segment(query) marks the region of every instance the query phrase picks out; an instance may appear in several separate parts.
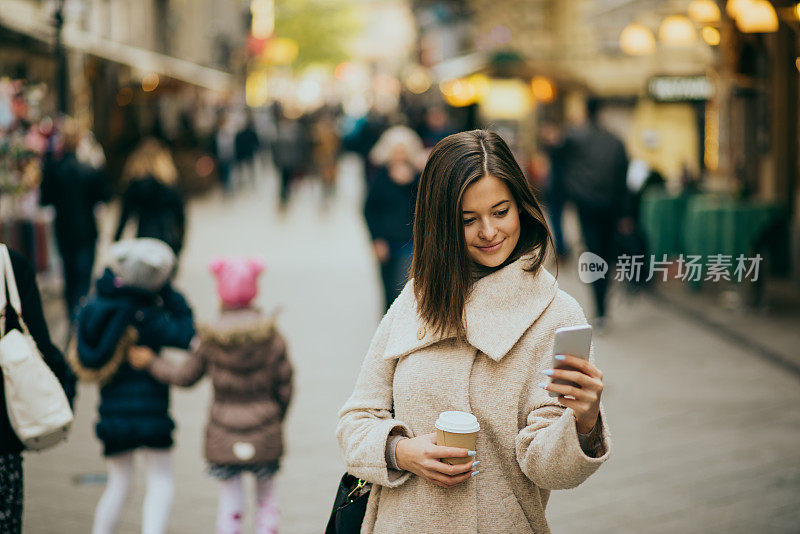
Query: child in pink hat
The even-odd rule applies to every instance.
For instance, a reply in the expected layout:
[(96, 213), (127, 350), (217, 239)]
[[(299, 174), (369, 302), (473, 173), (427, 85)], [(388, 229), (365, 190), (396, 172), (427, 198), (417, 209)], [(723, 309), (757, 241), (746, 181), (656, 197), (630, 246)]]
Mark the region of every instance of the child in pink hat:
[(257, 294), (257, 278), (264, 269), (264, 265), (259, 259), (233, 258), (217, 258), (211, 262), (210, 269), (216, 278), (218, 295), (224, 309), (243, 309), (249, 307)]
[(278, 529), (278, 502), (273, 490), (273, 476), (277, 472), (283, 451), (282, 424), (292, 395), (292, 366), (287, 357), (285, 341), (276, 328), (274, 314), (265, 317), (253, 303), (258, 293), (257, 280), (264, 267), (260, 259), (229, 257), (213, 259), (209, 268), (215, 277), (222, 311), (214, 324), (199, 326), (193, 350), (185, 364), (177, 367), (162, 358), (144, 356), (137, 363), (163, 382), (184, 386), (194, 385), (205, 373), (210, 376), (215, 390), (205, 440), (205, 455), (210, 465), (209, 474), (221, 482), (216, 533), (221, 534), (241, 532), (244, 507), (243, 475), (249, 472), (256, 477), (256, 533), (276, 533)]

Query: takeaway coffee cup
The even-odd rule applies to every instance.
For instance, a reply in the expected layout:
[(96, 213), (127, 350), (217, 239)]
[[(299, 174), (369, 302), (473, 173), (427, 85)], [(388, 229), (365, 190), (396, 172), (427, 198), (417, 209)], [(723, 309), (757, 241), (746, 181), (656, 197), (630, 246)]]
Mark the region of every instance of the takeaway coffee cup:
[[(480, 426), (475, 416), (469, 413), (457, 411), (445, 411), (440, 414), (435, 424), (437, 432), (437, 445), (442, 446), (462, 448), (470, 450), (475, 450), (476, 441)], [(452, 465), (465, 463), (473, 461), (473, 457), (463, 457), (459, 458), (442, 458), (443, 462), (448, 463)]]

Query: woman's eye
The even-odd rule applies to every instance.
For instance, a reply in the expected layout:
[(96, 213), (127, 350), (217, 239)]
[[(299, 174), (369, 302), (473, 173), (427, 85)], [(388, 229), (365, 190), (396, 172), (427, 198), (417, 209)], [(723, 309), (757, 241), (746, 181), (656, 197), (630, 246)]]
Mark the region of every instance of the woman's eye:
[(469, 219), (464, 219), (463, 221), (464, 225), (469, 225), (475, 221), (474, 217)]
[(500, 217), (501, 217), (505, 216), (508, 212), (508, 209), (507, 209), (500, 211), (496, 212), (496, 215)]

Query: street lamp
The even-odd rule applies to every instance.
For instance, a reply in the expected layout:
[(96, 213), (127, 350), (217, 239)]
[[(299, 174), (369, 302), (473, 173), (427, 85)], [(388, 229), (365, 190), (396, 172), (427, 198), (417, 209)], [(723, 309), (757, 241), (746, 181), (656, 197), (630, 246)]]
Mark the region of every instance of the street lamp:
[(720, 44), (721, 40), (721, 36), (719, 31), (715, 28), (708, 26), (702, 28), (701, 33), (702, 39), (708, 44), (712, 46), (716, 46)]
[(654, 53), (656, 49), (655, 39), (650, 29), (641, 24), (636, 23), (632, 23), (625, 27), (620, 35), (620, 47), (623, 52), (629, 55), (649, 55)]
[(251, 29), (253, 37), (260, 39), (266, 39), (273, 33), (275, 21), (274, 0), (252, 0), (250, 8), (252, 16), (252, 20)]
[(464, 107), (475, 103), (477, 96), (476, 88), (466, 79), (456, 79), (440, 83), (440, 90), (445, 100), (450, 106), (457, 107)]
[(531, 82), (531, 87), (534, 98), (538, 101), (544, 103), (549, 103), (555, 100), (556, 94), (556, 89), (554, 84), (551, 80), (544, 76), (534, 76)]
[(713, 0), (693, 0), (688, 7), (688, 13), (690, 18), (700, 23), (714, 23), (719, 22), (721, 16), (719, 8)]
[(771, 33), (778, 31), (779, 23), (776, 11), (770, 3), (766, 0), (749, 0), (741, 6), (736, 19), (736, 23), (739, 30), (744, 33)]
[(726, 7), (726, 11), (730, 17), (735, 20), (739, 18), (746, 4), (750, 3), (753, 0), (728, 0)]
[(404, 82), (409, 91), (415, 94), (421, 94), (426, 92), (431, 86), (431, 79), (426, 69), (420, 65), (415, 65), (407, 71), (404, 78)]
[(59, 0), (54, 14), (54, 19), (56, 31), (55, 46), (55, 50), (57, 70), (57, 92), (58, 108), (61, 113), (66, 114), (68, 110), (68, 68), (66, 54), (63, 44), (64, 6), (66, 0)]
[(534, 104), (530, 87), (519, 80), (511, 79), (491, 79), (488, 89), (481, 101), (481, 107), (484, 116), (491, 120), (521, 120), (528, 116), (532, 111)]
[(697, 36), (694, 25), (688, 18), (682, 15), (672, 15), (665, 18), (659, 29), (659, 38), (664, 45), (671, 47), (685, 47), (690, 46), (696, 42)]
[(158, 73), (152, 72), (143, 77), (141, 84), (142, 88), (144, 92), (153, 92), (158, 87), (159, 83), (159, 78)]

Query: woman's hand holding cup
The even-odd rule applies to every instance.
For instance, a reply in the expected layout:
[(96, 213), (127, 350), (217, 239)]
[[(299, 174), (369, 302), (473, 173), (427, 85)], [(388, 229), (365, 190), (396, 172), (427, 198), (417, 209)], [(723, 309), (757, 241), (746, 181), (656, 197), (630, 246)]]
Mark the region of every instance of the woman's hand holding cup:
[(438, 486), (445, 488), (453, 487), (466, 481), (479, 472), (472, 469), (480, 462), (469, 462), (453, 465), (441, 461), (442, 458), (465, 458), (475, 456), (476, 452), (460, 448), (440, 446), (436, 445), (436, 433), (431, 433), (412, 438), (400, 440), (396, 445), (395, 454), (398, 466), (419, 476)]

